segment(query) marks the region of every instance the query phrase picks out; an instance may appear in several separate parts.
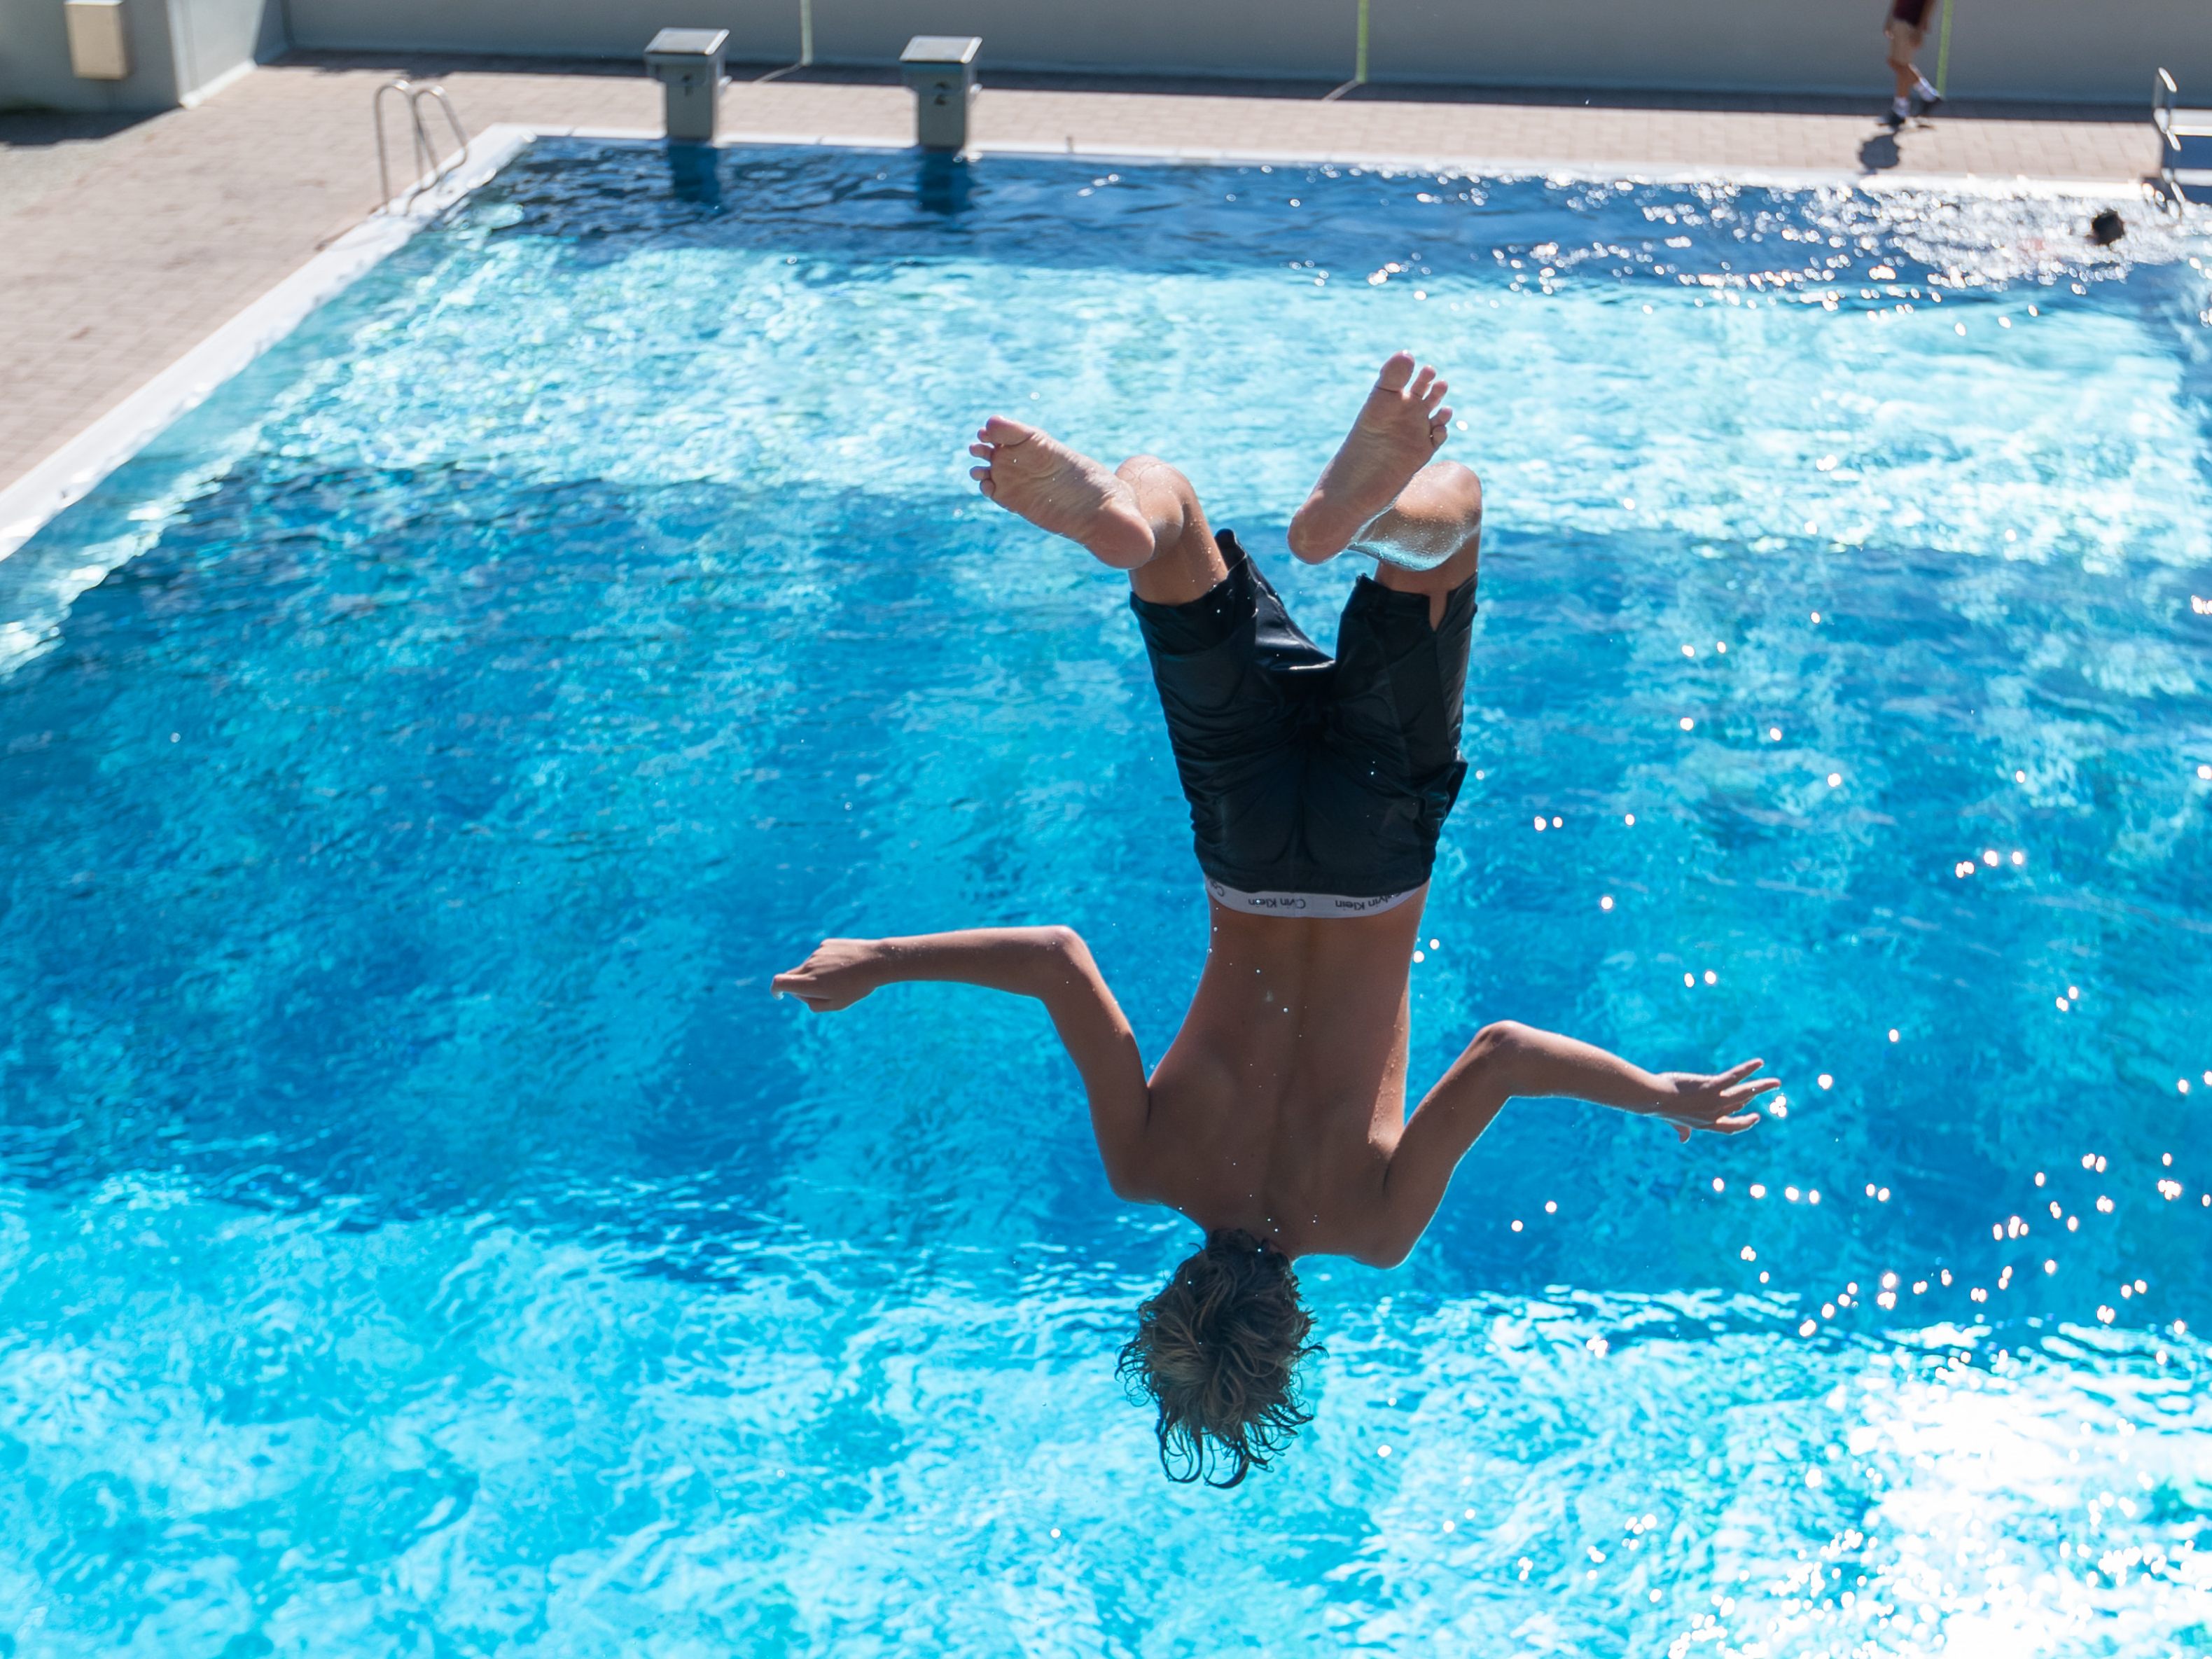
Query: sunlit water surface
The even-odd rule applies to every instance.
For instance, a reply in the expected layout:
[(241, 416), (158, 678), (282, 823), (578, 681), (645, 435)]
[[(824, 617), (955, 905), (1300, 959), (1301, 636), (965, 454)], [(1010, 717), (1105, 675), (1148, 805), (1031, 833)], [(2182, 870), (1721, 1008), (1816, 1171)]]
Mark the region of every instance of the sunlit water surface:
[[(17, 1656), (1431, 1653), (2163, 1655), (2212, 1651), (2212, 372), (2203, 244), (2149, 221), (2114, 255), (2085, 248), (2082, 204), (991, 161), (950, 183), (902, 156), (746, 152), (678, 182), (657, 150), (547, 143), (347, 293), (0, 568), (0, 1653)], [(1726, 1145), (1564, 1103), (1512, 1107), (1401, 1271), (1311, 1261), (1316, 1419), (1279, 1468), (1230, 1495), (1170, 1486), (1111, 1368), (1133, 1309), (1194, 1240), (1186, 1223), (1113, 1200), (1042, 1013), (958, 988), (904, 988), (831, 1021), (769, 1000), (766, 980), (822, 935), (1054, 920), (1083, 930), (1157, 1057), (1200, 966), (1203, 904), (1141, 648), (1116, 580), (970, 495), (963, 445), (989, 410), (1037, 419), (1101, 455), (1152, 449), (1182, 465), (1325, 643), (1352, 569), (1291, 567), (1279, 533), (1382, 355), (1404, 343), (1444, 364), (1490, 505), (1461, 805), (1447, 832), (1413, 985), (1417, 1081), (1495, 1017), (1563, 1026), (1665, 1067), (1764, 1055), (1788, 1082), (1786, 1115)]]

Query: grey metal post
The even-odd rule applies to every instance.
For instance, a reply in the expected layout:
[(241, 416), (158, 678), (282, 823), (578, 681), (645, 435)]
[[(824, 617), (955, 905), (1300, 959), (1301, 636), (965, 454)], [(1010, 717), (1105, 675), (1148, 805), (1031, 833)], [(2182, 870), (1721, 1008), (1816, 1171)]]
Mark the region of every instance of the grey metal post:
[(959, 152), (968, 148), (969, 108), (976, 91), (974, 62), (982, 43), (979, 37), (915, 36), (909, 40), (900, 58), (902, 81), (916, 94), (917, 141), (925, 150)]
[(643, 52), (648, 74), (664, 86), (667, 137), (672, 141), (712, 143), (715, 139), (717, 107), (723, 70), (727, 30), (664, 28), (654, 36)]

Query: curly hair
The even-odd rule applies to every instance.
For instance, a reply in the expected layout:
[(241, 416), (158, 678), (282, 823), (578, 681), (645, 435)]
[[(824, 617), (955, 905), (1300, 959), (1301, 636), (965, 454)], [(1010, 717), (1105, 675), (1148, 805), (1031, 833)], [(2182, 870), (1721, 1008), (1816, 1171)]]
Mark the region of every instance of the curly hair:
[(1120, 1352), (1117, 1372), (1133, 1401), (1155, 1403), (1159, 1458), (1170, 1480), (1227, 1488), (1239, 1485), (1252, 1469), (1264, 1469), (1311, 1416), (1297, 1394), (1295, 1371), (1302, 1358), (1322, 1351), (1306, 1341), (1311, 1328), (1290, 1261), (1279, 1250), (1240, 1230), (1211, 1231), (1202, 1247), (1181, 1263), (1167, 1285), (1139, 1307), (1138, 1331)]

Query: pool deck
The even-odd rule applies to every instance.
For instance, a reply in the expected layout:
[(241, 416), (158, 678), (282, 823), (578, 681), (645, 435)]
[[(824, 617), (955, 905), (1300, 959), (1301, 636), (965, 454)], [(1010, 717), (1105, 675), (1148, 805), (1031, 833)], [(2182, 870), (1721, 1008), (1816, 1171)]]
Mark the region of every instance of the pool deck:
[[(441, 79), (472, 131), (501, 122), (544, 127), (659, 128), (659, 89), (630, 65), (584, 66), (428, 58), (404, 64), (319, 54), (261, 67), (193, 107), (143, 118), (0, 113), (0, 489), (13, 483), (369, 213), (380, 197), (368, 111), (374, 88), (396, 73)], [(2079, 182), (2086, 192), (2134, 198), (2155, 153), (2146, 114), (2137, 111), (1961, 106), (1893, 137), (1878, 123), (1880, 66), (1870, 48), (1869, 94), (1863, 102), (1364, 88), (1331, 100), (1318, 85), (1125, 81), (987, 74), (974, 118), (979, 145), (1109, 154), (1267, 154), (1344, 160), (1412, 156), (1474, 167), (1863, 177), (1938, 175)], [(760, 82), (763, 69), (737, 67), (722, 100), (725, 135), (909, 143), (912, 98), (886, 75), (812, 71)]]

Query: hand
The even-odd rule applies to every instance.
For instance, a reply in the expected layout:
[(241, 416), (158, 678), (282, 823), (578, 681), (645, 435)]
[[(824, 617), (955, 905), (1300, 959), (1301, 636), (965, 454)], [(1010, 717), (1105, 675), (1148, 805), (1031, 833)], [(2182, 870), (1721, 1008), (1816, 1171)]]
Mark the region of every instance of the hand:
[(1674, 1125), (1680, 1142), (1688, 1142), (1694, 1129), (1729, 1135), (1743, 1133), (1760, 1122), (1760, 1114), (1741, 1109), (1758, 1097), (1781, 1086), (1778, 1079), (1751, 1079), (1764, 1064), (1762, 1060), (1754, 1059), (1741, 1063), (1720, 1074), (1711, 1076), (1677, 1073), (1662, 1073), (1659, 1079), (1667, 1091), (1650, 1110)]
[(788, 994), (799, 998), (814, 1012), (840, 1011), (863, 999), (884, 982), (879, 971), (883, 953), (880, 941), (830, 938), (818, 945), (799, 966), (775, 976), (771, 992), (779, 996)]

